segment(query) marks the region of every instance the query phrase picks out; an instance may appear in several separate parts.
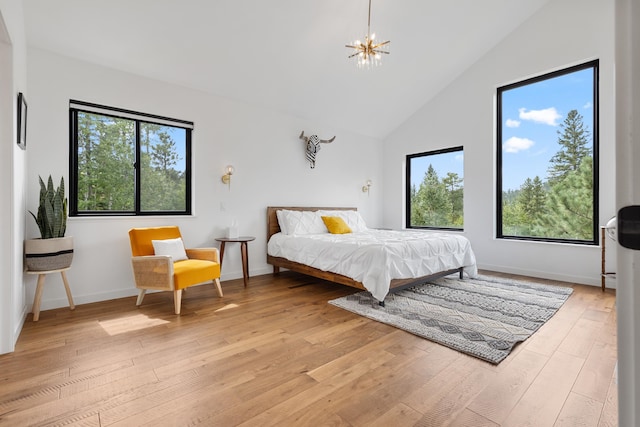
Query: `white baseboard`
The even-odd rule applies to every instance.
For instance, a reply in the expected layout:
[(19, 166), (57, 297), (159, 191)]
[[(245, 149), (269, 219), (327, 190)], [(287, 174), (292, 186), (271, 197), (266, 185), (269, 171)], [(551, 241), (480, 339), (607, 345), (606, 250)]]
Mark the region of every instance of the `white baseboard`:
[[(121, 289), (98, 293), (82, 295), (72, 294), (75, 305), (92, 303), (133, 296), (137, 296), (139, 291), (133, 285), (125, 289)], [(68, 301), (65, 296), (61, 298), (42, 300), (41, 305), (41, 311), (59, 308), (68, 307)], [(241, 279), (243, 276), (242, 271), (221, 275), (221, 282), (229, 280)], [(250, 271), (252, 276), (254, 276), (272, 273), (272, 266), (267, 266)], [(31, 302), (25, 309), (24, 318), (32, 309)], [(155, 291), (148, 291), (149, 294)], [(22, 329), (22, 324), (18, 332)]]
[[(126, 297), (134, 296), (138, 296), (138, 289), (134, 287), (130, 288), (98, 293), (93, 294), (81, 295), (73, 294), (73, 300), (75, 305), (85, 304), (104, 301)], [(42, 300), (40, 309), (41, 311), (65, 307), (68, 307), (69, 303), (65, 296), (62, 298)], [(32, 304), (29, 305), (29, 310), (32, 310)]]
[[(587, 276), (579, 276), (554, 273), (532, 269), (522, 269), (499, 265), (479, 264), (478, 269), (526, 276), (559, 281), (581, 284), (600, 287), (601, 285), (600, 278), (595, 278)], [(606, 284), (606, 288), (611, 289), (616, 289), (616, 280), (608, 277)]]
[[(499, 265), (479, 264), (478, 269), (540, 278), (582, 284), (601, 287), (600, 279), (591, 277), (566, 275), (530, 269), (522, 269)], [(110, 300), (138, 295), (138, 289), (132, 286), (128, 288), (92, 294), (82, 295), (73, 295), (75, 305), (85, 304)], [(68, 307), (68, 301), (65, 297), (55, 299), (43, 300), (41, 304), (41, 311), (64, 307)], [(251, 271), (251, 276), (255, 276), (273, 273), (273, 267), (269, 265)], [(234, 280), (243, 278), (241, 271), (221, 275), (221, 281)], [(607, 279), (607, 288), (616, 289), (615, 279)], [(32, 309), (31, 303), (25, 310), (23, 320)], [(18, 329), (18, 334), (22, 327), (22, 323)]]
[[(256, 276), (273, 273), (273, 267), (269, 265), (268, 266), (255, 269), (251, 269), (250, 276)], [(242, 270), (238, 272), (234, 272), (226, 274), (225, 273), (221, 274), (221, 279), (220, 277), (221, 282), (243, 278)]]

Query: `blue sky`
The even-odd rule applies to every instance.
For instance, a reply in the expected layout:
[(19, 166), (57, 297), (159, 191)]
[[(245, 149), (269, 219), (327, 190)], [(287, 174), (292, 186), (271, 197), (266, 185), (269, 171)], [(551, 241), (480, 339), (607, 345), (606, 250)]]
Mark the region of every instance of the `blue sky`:
[[(584, 129), (589, 132), (592, 148), (593, 126), (593, 68), (582, 70), (502, 92), (502, 159), (503, 190), (517, 190), (527, 178), (538, 176), (545, 182), (550, 159), (559, 150), (558, 131), (569, 110), (576, 109), (583, 119)], [(454, 172), (463, 178), (463, 152), (453, 152), (412, 159), (411, 172), (411, 183), (419, 186), (429, 165), (432, 164), (441, 180), (449, 172)]]
[(592, 148), (593, 126), (593, 69), (589, 68), (572, 73), (502, 92), (502, 164), (503, 190), (517, 190), (526, 179), (538, 176), (545, 182), (550, 159), (559, 149), (557, 132), (570, 110), (575, 109), (582, 116), (584, 127), (589, 133)]

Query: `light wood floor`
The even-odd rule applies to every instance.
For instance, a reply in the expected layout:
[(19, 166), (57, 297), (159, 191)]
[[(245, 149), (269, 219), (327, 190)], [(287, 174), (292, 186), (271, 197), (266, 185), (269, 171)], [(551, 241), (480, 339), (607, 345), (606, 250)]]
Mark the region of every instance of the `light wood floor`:
[(72, 312), (65, 308), (42, 312), (38, 323), (27, 320), (14, 353), (0, 356), (0, 425), (151, 426), (323, 426), (617, 426), (615, 292), (574, 284), (575, 292), (553, 318), (497, 367), (386, 325), (359, 316), (327, 304), (327, 300), (353, 293), (353, 289), (286, 272), (275, 278), (270, 275), (252, 277), (246, 290), (240, 280), (223, 282), (224, 298), (218, 298), (213, 285), (193, 288), (184, 295), (181, 317), (173, 315), (172, 293), (148, 294), (141, 308), (135, 308), (135, 297), (79, 306)]

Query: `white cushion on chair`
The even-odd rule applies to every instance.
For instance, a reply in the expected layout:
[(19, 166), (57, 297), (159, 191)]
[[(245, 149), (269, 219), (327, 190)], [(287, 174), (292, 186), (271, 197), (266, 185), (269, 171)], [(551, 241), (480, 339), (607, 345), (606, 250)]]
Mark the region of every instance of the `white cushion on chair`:
[(184, 246), (183, 242), (181, 238), (174, 238), (176, 239), (154, 240), (151, 241), (154, 248), (155, 255), (161, 255), (170, 256), (174, 262), (188, 259)]

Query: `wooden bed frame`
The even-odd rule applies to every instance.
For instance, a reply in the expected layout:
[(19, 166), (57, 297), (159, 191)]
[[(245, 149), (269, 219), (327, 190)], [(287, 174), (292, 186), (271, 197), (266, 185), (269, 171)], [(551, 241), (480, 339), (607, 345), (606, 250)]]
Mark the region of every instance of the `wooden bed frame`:
[[(362, 283), (340, 274), (324, 271), (280, 257), (271, 256), (267, 254), (267, 263), (273, 265), (273, 273), (277, 275), (282, 267), (299, 273), (364, 290), (367, 290)], [(267, 207), (267, 243), (272, 235), (281, 231), (277, 218), (276, 211), (281, 210), (306, 211), (329, 210), (357, 210), (357, 208), (349, 207)], [(417, 278), (403, 279), (393, 279), (390, 283), (390, 292), (397, 291), (415, 285), (423, 283), (428, 280), (438, 278), (457, 273), (462, 280), (463, 276), (463, 267), (453, 269)]]

